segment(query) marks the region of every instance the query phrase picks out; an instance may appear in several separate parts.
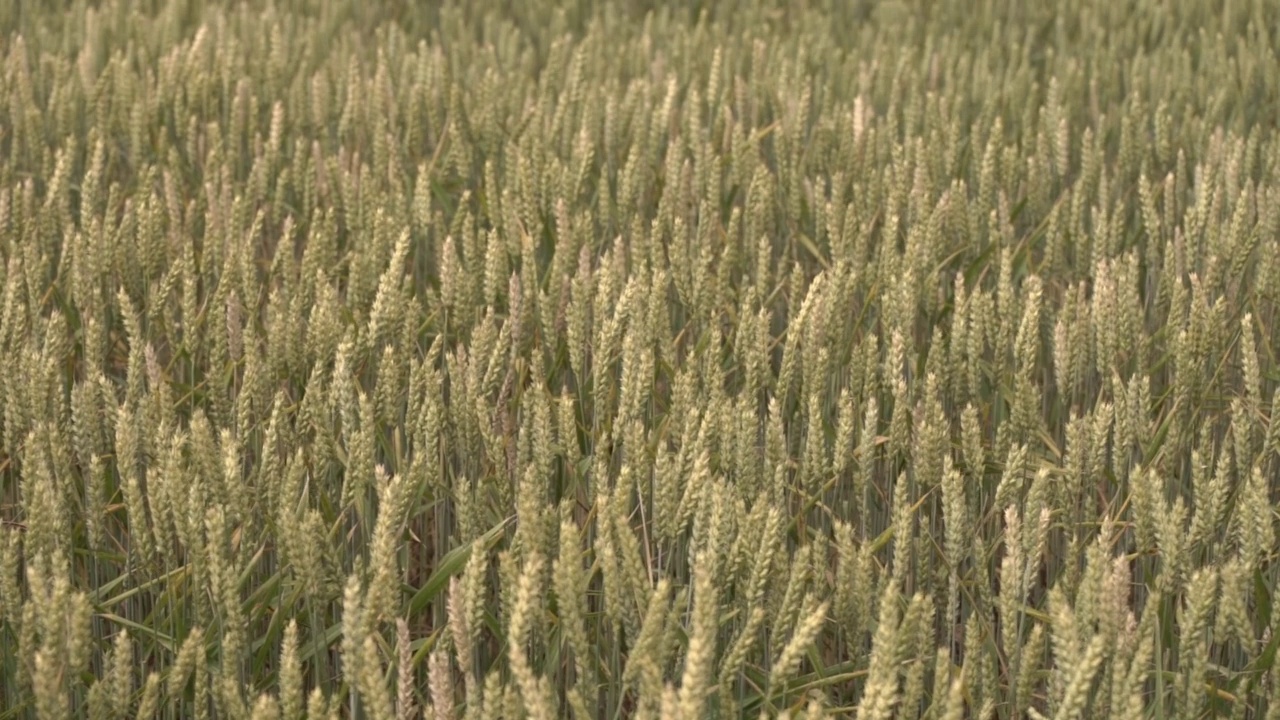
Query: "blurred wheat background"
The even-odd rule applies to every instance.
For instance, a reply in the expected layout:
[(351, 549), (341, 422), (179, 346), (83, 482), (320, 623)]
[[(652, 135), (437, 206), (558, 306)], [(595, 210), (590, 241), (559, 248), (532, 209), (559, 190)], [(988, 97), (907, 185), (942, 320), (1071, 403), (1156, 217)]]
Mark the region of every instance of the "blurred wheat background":
[(1275, 497), (1280, 473), (1280, 65), (1280, 4), (1261, 0), (956, 0), (663, 3), (551, 0), (420, 3), (350, 0), (8, 0), (0, 15), (0, 718), (409, 719), (845, 717), (871, 719), (1280, 718)]

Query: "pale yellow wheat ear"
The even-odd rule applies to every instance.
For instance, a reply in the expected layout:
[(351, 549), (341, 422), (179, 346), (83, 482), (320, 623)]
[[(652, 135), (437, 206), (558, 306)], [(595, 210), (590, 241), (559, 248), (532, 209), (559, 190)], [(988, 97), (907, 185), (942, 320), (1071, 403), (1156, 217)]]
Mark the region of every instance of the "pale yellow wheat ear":
[(527, 637), (534, 619), (539, 612), (540, 578), (544, 561), (540, 555), (531, 552), (519, 576), (519, 583), (507, 632), (512, 641), (509, 653), (509, 661), (518, 686), (524, 711), (534, 718), (549, 718), (555, 715), (546, 679), (537, 675), (526, 655)]
[(773, 664), (770, 676), (770, 685), (785, 683), (787, 679), (795, 673), (794, 667), (801, 656), (808, 651), (808, 647), (818, 635), (825, 621), (828, 606), (825, 602), (808, 611), (793, 633), (792, 637)]

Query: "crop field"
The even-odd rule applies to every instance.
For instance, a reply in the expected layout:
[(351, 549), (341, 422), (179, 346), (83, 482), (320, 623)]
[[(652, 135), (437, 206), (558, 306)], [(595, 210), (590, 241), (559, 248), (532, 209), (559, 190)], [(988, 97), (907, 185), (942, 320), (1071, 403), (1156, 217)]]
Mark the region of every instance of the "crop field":
[(816, 718), (964, 720), (1280, 718), (1280, 547), (1275, 530), (1280, 466), (1280, 3), (1263, 0), (730, 0), (682, 3), (639, 0), (0, 0), (0, 719), (461, 720)]

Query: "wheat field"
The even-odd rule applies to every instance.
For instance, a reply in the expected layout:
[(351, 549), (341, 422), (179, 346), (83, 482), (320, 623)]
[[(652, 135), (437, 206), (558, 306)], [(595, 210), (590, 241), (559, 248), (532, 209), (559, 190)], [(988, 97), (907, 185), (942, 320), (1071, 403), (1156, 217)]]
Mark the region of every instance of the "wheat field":
[(0, 16), (0, 719), (109, 718), (459, 720), (801, 718), (973, 720), (1280, 718), (1280, 569), (1273, 502), (1280, 473), (1280, 4), (1266, 0), (729, 0), (675, 4), (638, 0), (227, 0), (7, 0)]

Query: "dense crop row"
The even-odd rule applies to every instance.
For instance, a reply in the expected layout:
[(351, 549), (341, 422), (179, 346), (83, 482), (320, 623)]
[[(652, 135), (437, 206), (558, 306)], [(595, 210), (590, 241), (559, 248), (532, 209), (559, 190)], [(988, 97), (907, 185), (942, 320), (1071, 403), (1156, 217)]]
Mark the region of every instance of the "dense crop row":
[(1280, 478), (1280, 135), (1280, 5), (1259, 0), (978, 0), (672, 4), (555, 0), (407, 3), (326, 0), (10, 2), (0, 9), (0, 718), (696, 718), (774, 715), (959, 718), (1280, 717), (1274, 486)]

